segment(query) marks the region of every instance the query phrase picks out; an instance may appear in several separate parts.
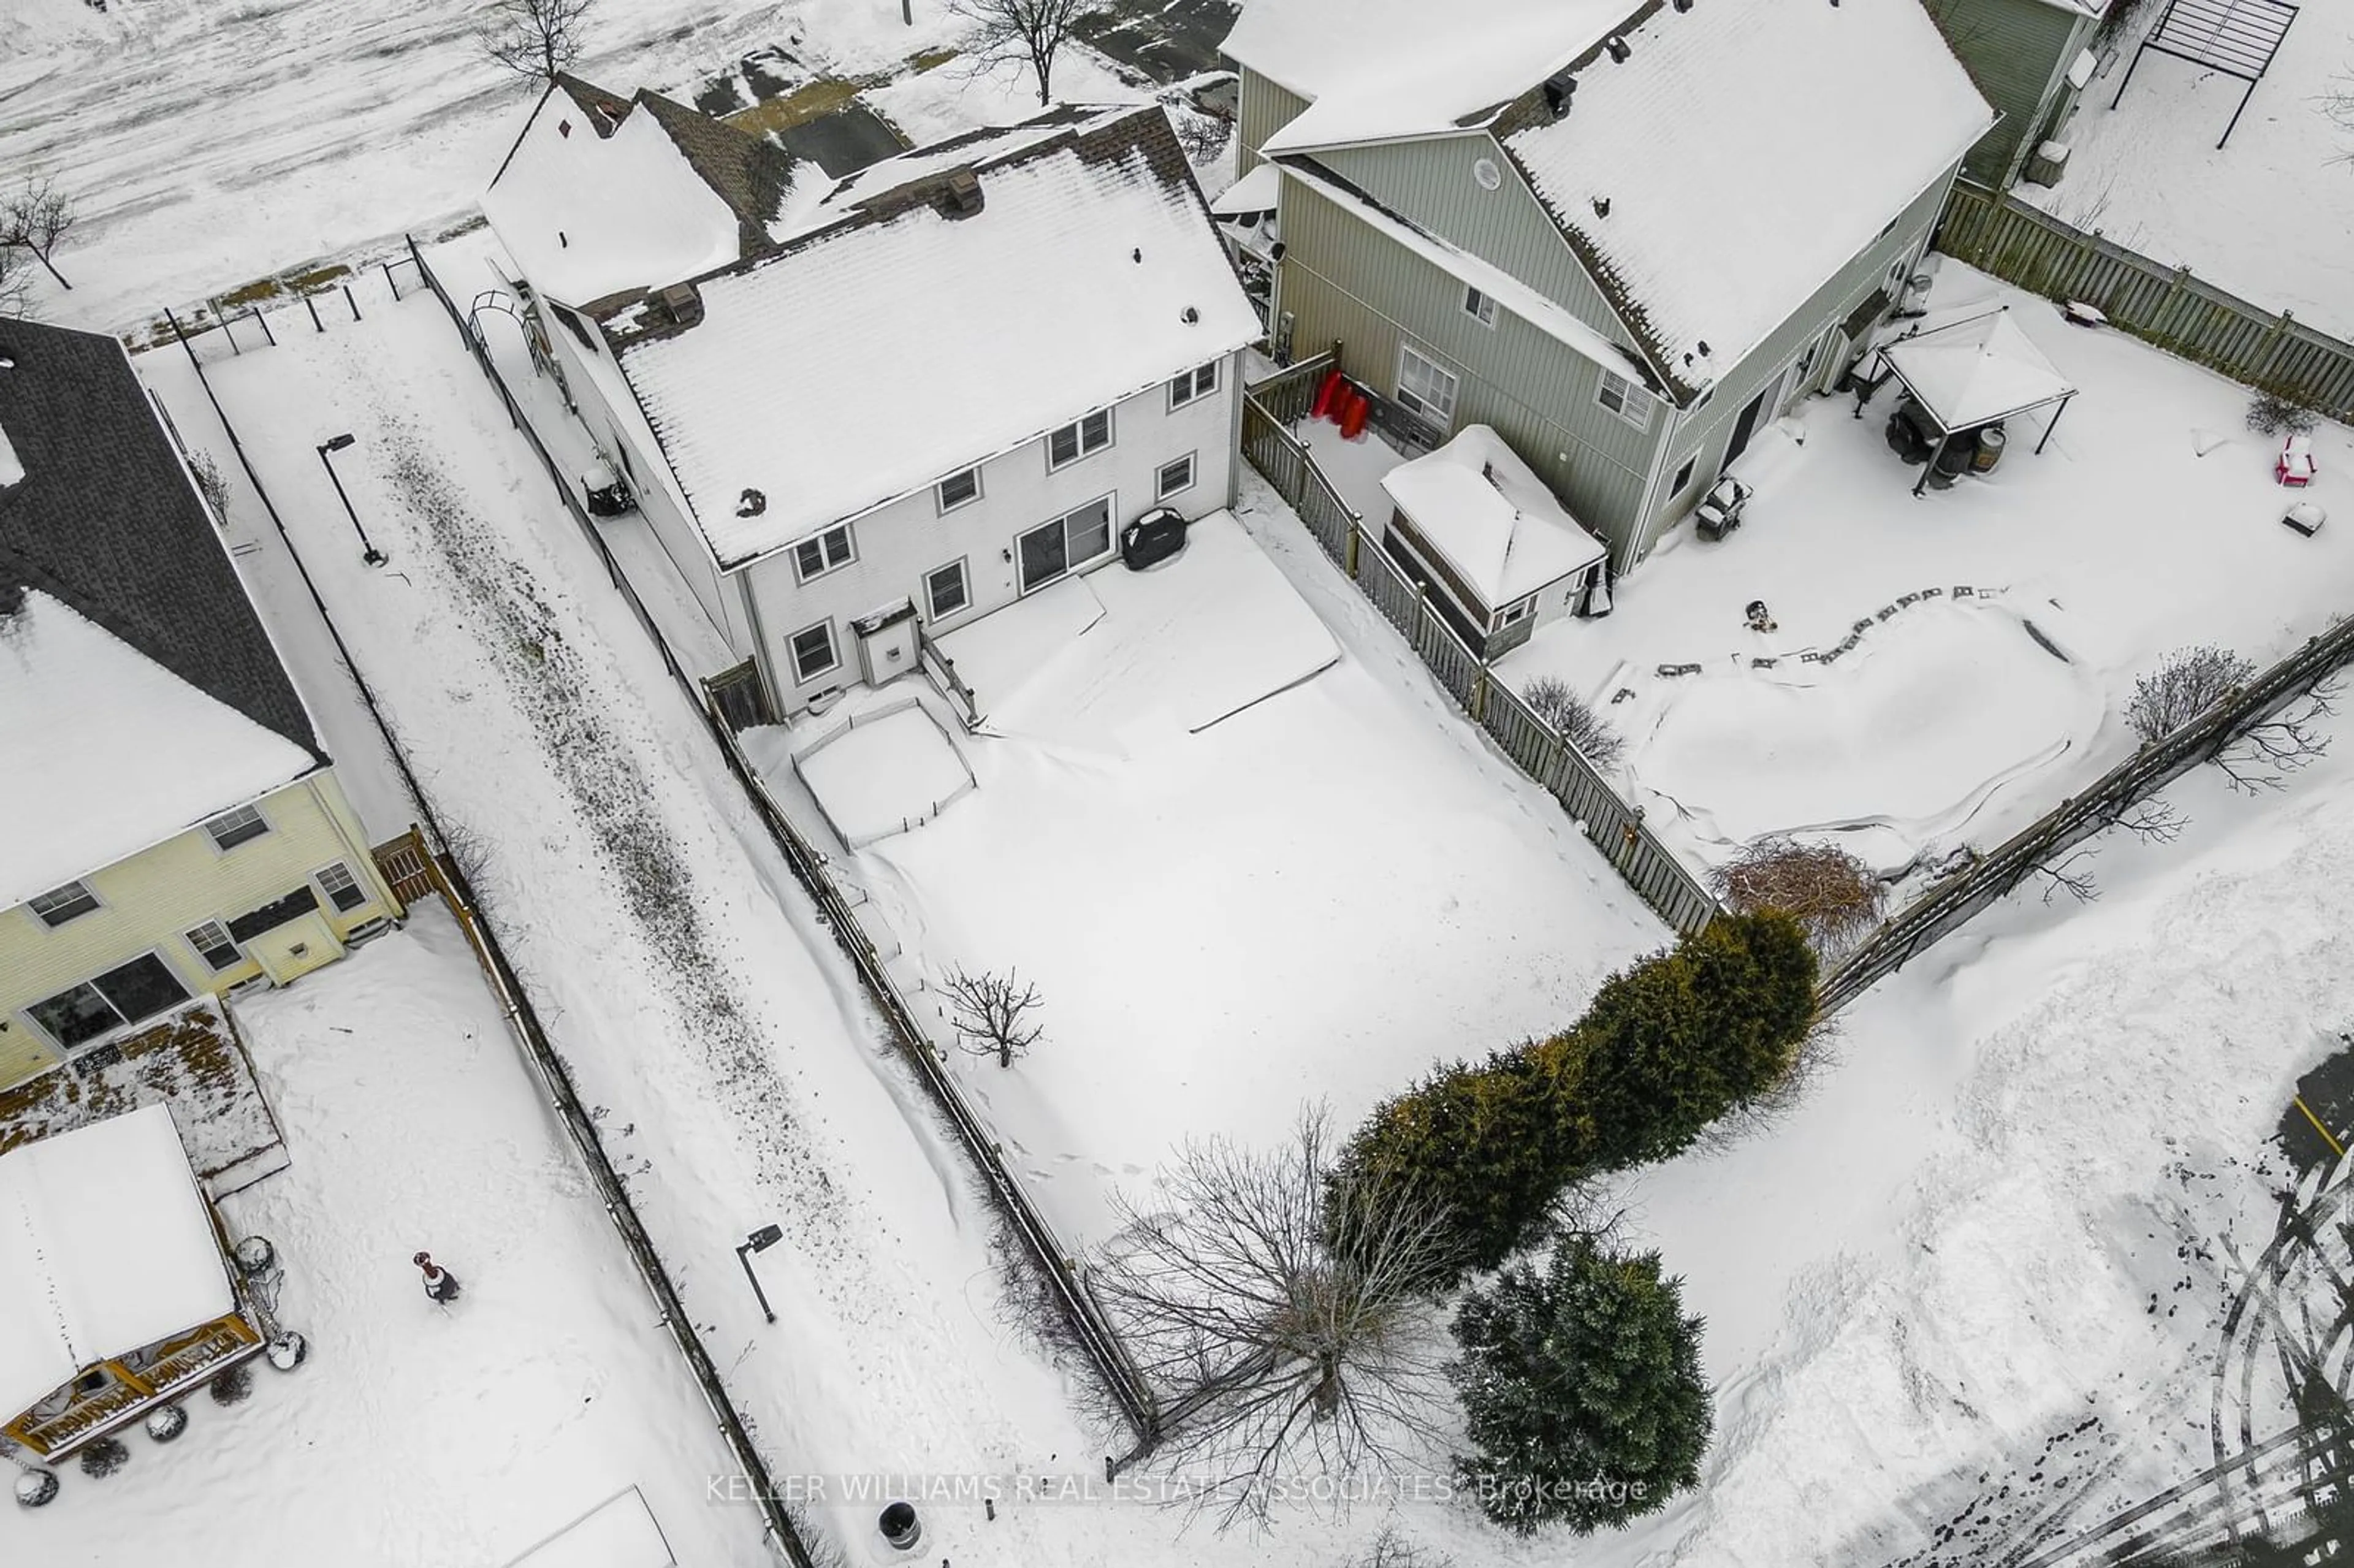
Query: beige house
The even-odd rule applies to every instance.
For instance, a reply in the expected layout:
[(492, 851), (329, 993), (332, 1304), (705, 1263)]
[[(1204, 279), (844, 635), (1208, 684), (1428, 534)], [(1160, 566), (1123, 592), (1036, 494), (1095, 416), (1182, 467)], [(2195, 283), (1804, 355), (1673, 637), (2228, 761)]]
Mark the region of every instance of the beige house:
[(12, 321), (0, 327), (0, 1088), (19, 1082), (201, 995), (292, 980), (400, 915), (301, 701), (234, 570), (210, 514), (118, 344), (109, 337)]

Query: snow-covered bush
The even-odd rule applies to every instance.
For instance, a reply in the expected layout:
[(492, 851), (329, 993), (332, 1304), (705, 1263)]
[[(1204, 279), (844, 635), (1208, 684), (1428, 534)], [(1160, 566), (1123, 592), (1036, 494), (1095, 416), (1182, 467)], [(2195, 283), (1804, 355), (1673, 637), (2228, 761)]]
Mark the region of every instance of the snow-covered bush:
[(1457, 1457), (1458, 1475), (1491, 1521), (1523, 1535), (1559, 1522), (1583, 1533), (1656, 1512), (1676, 1493), (1694, 1486), (1712, 1426), (1712, 1398), (1698, 1356), (1702, 1319), (1682, 1313), (1680, 1280), (1662, 1278), (1658, 1254), (1622, 1257), (1579, 1238), (1560, 1245), (1542, 1272), (1527, 1264), (1511, 1265), (1489, 1288), (1469, 1291), (1453, 1327), (1462, 1358), (1449, 1368), (1460, 1395), (1473, 1454)]
[(1352, 1560), (1348, 1568), (1454, 1568), (1454, 1558), (1422, 1545), (1405, 1537), (1394, 1521), (1385, 1525), (1365, 1550), (1363, 1555)]
[(90, 1444), (80, 1451), (79, 1465), (84, 1475), (92, 1478), (102, 1478), (117, 1472), (129, 1462), (131, 1456), (128, 1446), (120, 1440), (112, 1437), (104, 1437)]
[(1564, 736), (1596, 768), (1608, 768), (1617, 762), (1624, 751), (1624, 739), (1613, 729), (1558, 676), (1538, 676), (1526, 683), (1521, 695), (1530, 709)]
[(208, 1384), (209, 1393), (216, 1404), (226, 1407), (242, 1403), (252, 1393), (252, 1374), (249, 1363), (241, 1362), (215, 1376)]
[(2250, 429), (2268, 436), (2282, 436), (2311, 432), (2318, 423), (2319, 414), (2313, 407), (2298, 398), (2270, 390), (2259, 391), (2251, 402), (2246, 414), (2246, 423)]
[(1783, 835), (1755, 840), (1712, 875), (1717, 890), (1728, 907), (1742, 915), (1777, 910), (1800, 923), (1822, 958), (1835, 957), (1879, 923), (1885, 908), (1885, 889), (1868, 866), (1853, 853), (1831, 844), (1804, 844)]
[(2154, 742), (2182, 728), (2255, 673), (2253, 662), (2232, 652), (2212, 645), (2203, 645), (2174, 651), (2154, 673), (2139, 678), (2125, 710), (2128, 724), (2145, 742)]

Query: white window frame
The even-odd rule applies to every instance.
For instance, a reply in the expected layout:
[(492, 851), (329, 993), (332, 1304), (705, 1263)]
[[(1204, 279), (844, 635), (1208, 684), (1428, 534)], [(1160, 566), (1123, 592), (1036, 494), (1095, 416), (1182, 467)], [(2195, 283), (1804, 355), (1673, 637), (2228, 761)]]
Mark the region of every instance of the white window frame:
[[(1189, 451), (1161, 465), (1155, 475), (1156, 501), (1161, 501), (1193, 489), (1198, 482), (1198, 451)], [(1185, 467), (1184, 482), (1172, 486), (1166, 483), (1169, 471), (1182, 463)]]
[[(1653, 399), (1646, 390), (1630, 379), (1603, 367), (1596, 398), (1597, 404), (1637, 430), (1648, 431), (1651, 426)], [(1616, 405), (1610, 400), (1615, 395), (1619, 400)]]
[[(336, 916), (349, 916), (375, 902), (373, 891), (346, 861), (338, 861), (319, 868), (313, 873), (311, 879), (328, 909)], [(357, 900), (347, 908), (341, 905), (327, 883), (328, 874), (340, 871), (357, 895)]]
[(1219, 361), (1213, 360), (1172, 378), (1169, 384), (1169, 410), (1173, 411), (1212, 395), (1217, 390)]
[[(979, 464), (946, 476), (934, 486), (937, 513), (943, 516), (974, 503), (982, 498), (982, 474)], [(945, 490), (949, 482), (969, 477), (972, 483), (972, 493), (961, 500), (952, 503), (946, 498)]]
[(1533, 615), (1536, 609), (1538, 596), (1531, 595), (1515, 601), (1494, 614), (1491, 620), (1490, 632), (1500, 631)]
[[(241, 844), (270, 834), (274, 827), (257, 804), (247, 804), (217, 814), (200, 823), (217, 853), (226, 853)], [(222, 823), (246, 816), (250, 817), (258, 831), (247, 833), (232, 842), (224, 843)], [(240, 821), (236, 825), (239, 830), (248, 824)]]
[[(249, 960), (241, 945), (229, 934), (226, 922), (218, 919), (207, 919), (198, 922), (183, 932), (183, 939), (198, 960), (216, 975), (225, 973)], [(218, 946), (227, 949), (230, 957), (227, 963), (216, 962), (209, 955), (205, 945), (197, 940), (199, 934), (208, 928), (218, 933), (220, 939)]]
[[(46, 930), (59, 929), (90, 914), (101, 912), (107, 906), (93, 888), (85, 881), (75, 879), (37, 895), (27, 901), (25, 906), (29, 916)], [(69, 890), (78, 890), (89, 904), (53, 922), (38, 906), (40, 900), (52, 898)]]
[[(1025, 595), (1078, 574), (1084, 567), (1107, 558), (1117, 550), (1119, 532), (1117, 493), (1108, 493), (1092, 499), (1016, 535), (1014, 544), (1017, 592)], [(1062, 568), (1052, 576), (1034, 582), (1024, 581), (1021, 557), (1023, 540), (1053, 526), (1064, 529), (1065, 558)], [(1083, 557), (1073, 557), (1070, 552), (1068, 532), (1071, 518), (1101, 506), (1106, 515), (1106, 546), (1103, 550)]]
[[(840, 648), (831, 617), (805, 626), (790, 634), (786, 640), (786, 652), (791, 665), (790, 673), (797, 686), (806, 685), (841, 670)], [(805, 672), (798, 645), (801, 638), (817, 630), (824, 632), (829, 662), (814, 672)]]
[[(968, 557), (960, 556), (954, 560), (942, 564), (926, 572), (923, 581), (924, 595), (928, 619), (935, 622), (960, 614), (971, 608), (970, 576), (968, 566)], [(956, 571), (962, 602), (945, 611), (938, 609), (935, 591), (935, 579), (939, 574), (952, 568)]]
[(1496, 327), (1497, 302), (1494, 296), (1480, 290), (1475, 286), (1467, 284), (1462, 306), (1466, 313), (1484, 326), (1492, 330)]
[[(1438, 424), (1443, 429), (1451, 430), (1460, 391), (1460, 374), (1410, 343), (1401, 342), (1395, 384), (1397, 401), (1409, 411)], [(1407, 376), (1411, 365), (1445, 382), (1446, 393), (1444, 407), (1434, 406), (1428, 398), (1407, 386)]]
[[(1107, 408), (1092, 411), (1079, 418), (1047, 432), (1045, 442), (1047, 466), (1049, 472), (1070, 467), (1098, 452), (1109, 449), (1115, 443), (1116, 432), (1112, 408)], [(1073, 456), (1058, 461), (1055, 456), (1055, 439), (1066, 432), (1073, 432), (1076, 449)], [(1102, 420), (1103, 436), (1101, 440), (1090, 446), (1087, 440), (1087, 427), (1091, 421)]]
[[(790, 548), (797, 581), (805, 584), (856, 563), (858, 556), (852, 524), (843, 523), (795, 541)], [(822, 562), (815, 571), (805, 569), (801, 556), (803, 549), (816, 547)], [(840, 560), (831, 559), (830, 543), (838, 538), (844, 553)]]

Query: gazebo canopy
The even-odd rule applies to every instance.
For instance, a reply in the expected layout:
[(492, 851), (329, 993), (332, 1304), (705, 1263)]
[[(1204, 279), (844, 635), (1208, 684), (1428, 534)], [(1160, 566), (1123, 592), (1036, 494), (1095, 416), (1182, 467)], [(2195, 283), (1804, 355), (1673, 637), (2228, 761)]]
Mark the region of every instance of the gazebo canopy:
[(1885, 346), (1883, 359), (1913, 397), (1947, 434), (1974, 429), (2069, 399), (2076, 390), (2033, 344), (2004, 307), (1917, 333)]

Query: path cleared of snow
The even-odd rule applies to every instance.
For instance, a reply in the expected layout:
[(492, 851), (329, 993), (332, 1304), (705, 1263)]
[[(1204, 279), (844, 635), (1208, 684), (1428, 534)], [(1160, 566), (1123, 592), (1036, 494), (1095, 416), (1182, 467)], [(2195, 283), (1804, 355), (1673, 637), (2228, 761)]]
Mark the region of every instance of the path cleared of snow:
[[(629, 1485), (640, 1487), (682, 1562), (765, 1568), (771, 1563), (754, 1516), (705, 1501), (705, 1478), (731, 1467), (704, 1403), (631, 1266), (590, 1182), (557, 1130), (462, 938), (437, 900), (419, 907), (408, 926), (285, 991), (242, 998), (236, 1010), (284, 1129), (292, 1168), (224, 1203), (232, 1235), (268, 1235), (286, 1274), (279, 1311), (310, 1340), (309, 1360), (289, 1375), (255, 1361), (251, 1397), (226, 1409), (201, 1394), (188, 1402), (189, 1430), (168, 1448), (131, 1434), (132, 1464), (114, 1477), (93, 1481), (69, 1466), (59, 1499), (45, 1510), (0, 1511), (0, 1562), (107, 1567), (165, 1558), (192, 1565), (332, 1563), (357, 1568), (477, 1568), (507, 1561)], [(428, 1301), (409, 1255), (422, 1247), (460, 1276), (464, 1294), (448, 1309)], [(626, 1160), (632, 1138), (616, 1129), (617, 1156)]]

